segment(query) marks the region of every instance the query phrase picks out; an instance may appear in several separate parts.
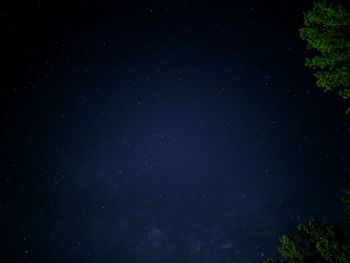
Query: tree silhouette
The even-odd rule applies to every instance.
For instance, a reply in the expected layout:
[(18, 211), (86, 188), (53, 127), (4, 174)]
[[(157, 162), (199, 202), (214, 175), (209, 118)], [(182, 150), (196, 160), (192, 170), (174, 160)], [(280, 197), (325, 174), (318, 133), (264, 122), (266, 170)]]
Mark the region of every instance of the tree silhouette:
[[(339, 226), (335, 224), (326, 224), (312, 218), (308, 223), (298, 225), (296, 234), (292, 235), (282, 235), (280, 238), (280, 245), (278, 249), (281, 255), (284, 259), (283, 262), (290, 263), (310, 263), (314, 262), (323, 263), (350, 263), (350, 241)], [(277, 263), (281, 261), (270, 258), (264, 262), (267, 263)]]
[[(306, 41), (306, 45), (307, 49), (311, 49), (316, 51), (317, 55), (311, 58), (306, 58), (306, 66), (315, 70), (316, 86), (322, 88), (325, 92), (332, 91), (336, 91), (345, 101), (350, 99), (350, 12), (341, 5), (322, 1), (314, 3), (313, 9), (304, 13), (304, 27), (299, 30), (301, 38)], [(350, 106), (345, 112), (350, 113)]]

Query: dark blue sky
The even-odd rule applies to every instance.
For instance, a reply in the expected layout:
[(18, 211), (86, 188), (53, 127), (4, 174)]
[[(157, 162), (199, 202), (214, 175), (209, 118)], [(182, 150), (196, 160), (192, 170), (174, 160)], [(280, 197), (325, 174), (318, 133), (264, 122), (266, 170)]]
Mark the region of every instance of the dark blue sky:
[(307, 53), (297, 31), (302, 24), (302, 12), (311, 7), (311, 2), (297, 3), (291, 1), (245, 1), (241, 3), (193, 1), (150, 1), (146, 3), (132, 4), (127, 1), (62, 2), (58, 3), (25, 1), (20, 5), (3, 7), (0, 18), (6, 26), (5, 37), (0, 52), (2, 60), (6, 61), (1, 92), (2, 123), (0, 212), (2, 228), (0, 258), (7, 262), (126, 262), (130, 263), (165, 262), (219, 262), (260, 262), (268, 256), (275, 255), (279, 234), (292, 232), (296, 225), (314, 216), (328, 222), (339, 221), (341, 209), (339, 198), (349, 176), (350, 123), (341, 100), (316, 88), (311, 72), (303, 67)]

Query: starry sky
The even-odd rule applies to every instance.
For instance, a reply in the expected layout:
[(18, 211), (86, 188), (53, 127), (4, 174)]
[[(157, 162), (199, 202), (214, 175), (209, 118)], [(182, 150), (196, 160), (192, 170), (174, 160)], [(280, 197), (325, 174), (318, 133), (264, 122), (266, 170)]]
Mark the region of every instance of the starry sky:
[(272, 1), (125, 1), (31, 1), (27, 0), (0, 7), (0, 21), (5, 27), (2, 33), (0, 56), (2, 62), (0, 98), (1, 115), (0, 212), (1, 233), (0, 260), (4, 262), (56, 262), (199, 263), (262, 262), (267, 256), (276, 256), (279, 234), (293, 232), (296, 224), (306, 222), (312, 215), (327, 222), (339, 221), (341, 210), (339, 199), (350, 175), (350, 119), (344, 113), (346, 107), (336, 95), (326, 94), (315, 87), (312, 72), (304, 67), (304, 58), (310, 55), (297, 34), (303, 23), (302, 12), (312, 8), (311, 1), (278, 0)]

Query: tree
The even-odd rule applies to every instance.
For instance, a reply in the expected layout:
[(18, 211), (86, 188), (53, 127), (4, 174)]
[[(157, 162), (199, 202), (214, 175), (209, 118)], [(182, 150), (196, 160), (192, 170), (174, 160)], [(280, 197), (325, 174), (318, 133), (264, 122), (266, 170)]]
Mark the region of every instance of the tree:
[(344, 206), (343, 211), (343, 219), (348, 222), (350, 221), (350, 184), (347, 184), (349, 185), (345, 188), (343, 198), (342, 196), (341, 200)]
[[(278, 250), (283, 258), (285, 263), (350, 263), (350, 240), (345, 235), (342, 229), (336, 224), (326, 224), (312, 218), (308, 223), (298, 225), (296, 234), (292, 235), (282, 235), (280, 238), (280, 243)], [(343, 211), (343, 217), (348, 223), (350, 220), (350, 182), (345, 189), (341, 200), (344, 206)], [(269, 257), (264, 263), (279, 263), (280, 261)]]
[[(278, 249), (284, 260), (283, 262), (290, 263), (310, 263), (314, 262), (325, 263), (350, 263), (350, 241), (344, 234), (341, 228), (335, 224), (325, 224), (315, 219), (311, 219), (308, 223), (298, 225), (296, 234), (292, 235), (282, 235), (280, 238), (280, 245)], [(264, 263), (278, 263), (280, 261), (270, 258)]]
[[(313, 9), (304, 13), (304, 27), (299, 30), (300, 36), (306, 43), (307, 49), (313, 49), (318, 54), (311, 58), (306, 58), (306, 66), (315, 70), (316, 86), (322, 88), (325, 92), (332, 91), (337, 91), (340, 96), (346, 101), (350, 99), (350, 12), (341, 5), (323, 1), (314, 3)], [(345, 112), (350, 113), (350, 106)]]

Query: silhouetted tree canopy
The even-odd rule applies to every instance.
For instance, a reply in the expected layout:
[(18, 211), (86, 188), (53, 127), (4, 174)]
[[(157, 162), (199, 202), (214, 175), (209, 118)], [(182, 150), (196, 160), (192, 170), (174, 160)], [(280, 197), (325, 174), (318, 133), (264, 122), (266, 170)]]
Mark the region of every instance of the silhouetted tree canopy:
[[(300, 37), (306, 41), (306, 47), (317, 52), (314, 57), (306, 59), (306, 66), (315, 70), (316, 85), (326, 91), (336, 91), (345, 101), (350, 99), (350, 12), (341, 5), (323, 1), (314, 3), (313, 9), (304, 13), (304, 27), (300, 29)], [(346, 112), (350, 114), (350, 106)]]
[[(314, 262), (325, 263), (350, 263), (350, 242), (338, 225), (334, 224), (326, 224), (312, 218), (308, 223), (298, 225), (296, 234), (292, 235), (282, 235), (280, 238), (280, 243), (278, 250), (283, 258), (282, 262), (291, 263), (310, 263)], [(267, 263), (279, 263), (280, 261), (270, 258), (264, 262)]]
[(341, 200), (344, 206), (343, 213), (343, 218), (346, 222), (350, 222), (350, 184), (345, 188), (343, 198), (342, 196)]
[[(322, 1), (314, 3), (313, 9), (304, 13), (304, 27), (300, 29), (300, 35), (302, 39), (306, 41), (308, 49), (312, 49), (317, 51), (317, 55), (311, 58), (306, 58), (306, 66), (315, 69), (316, 85), (326, 91), (337, 91), (340, 96), (345, 100), (350, 100), (350, 12), (345, 9), (342, 5)], [(282, 235), (280, 238), (280, 244), (278, 250), (282, 258), (282, 262), (289, 263), (350, 263), (350, 242), (339, 225), (324, 223), (316, 219), (312, 219), (305, 224), (298, 225), (296, 233), (291, 235)], [(344, 189), (344, 195), (341, 200), (344, 206), (343, 213), (344, 218), (348, 223), (350, 220), (350, 184)], [(269, 258), (264, 263), (280, 263), (279, 259)], [(350, 106), (346, 111), (350, 114)]]

